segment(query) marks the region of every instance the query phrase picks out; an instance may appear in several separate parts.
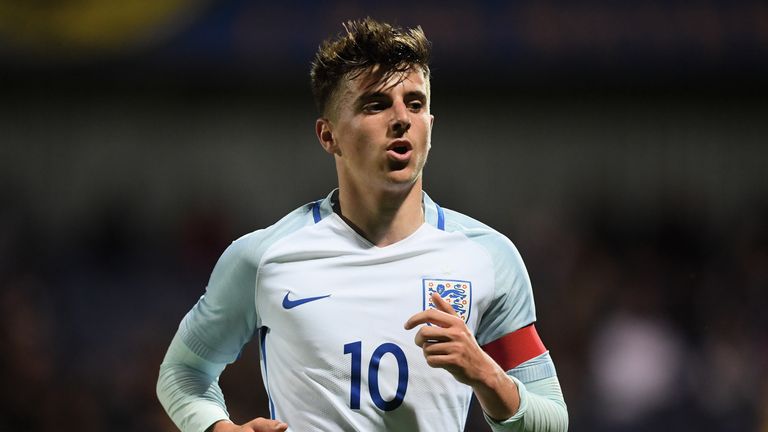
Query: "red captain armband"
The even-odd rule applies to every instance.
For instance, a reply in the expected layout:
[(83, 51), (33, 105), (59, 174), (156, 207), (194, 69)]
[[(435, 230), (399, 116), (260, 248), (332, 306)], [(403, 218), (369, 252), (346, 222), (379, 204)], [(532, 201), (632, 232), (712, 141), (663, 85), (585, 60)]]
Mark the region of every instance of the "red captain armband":
[(534, 325), (529, 325), (482, 346), (482, 349), (502, 367), (506, 371), (507, 371), (547, 351), (537, 332)]

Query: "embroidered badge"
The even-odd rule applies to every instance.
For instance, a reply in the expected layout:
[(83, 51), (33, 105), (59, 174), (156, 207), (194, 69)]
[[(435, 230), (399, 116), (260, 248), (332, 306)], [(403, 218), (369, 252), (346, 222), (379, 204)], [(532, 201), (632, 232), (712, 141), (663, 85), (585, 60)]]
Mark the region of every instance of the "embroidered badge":
[(425, 311), (428, 308), (436, 308), (431, 299), (431, 293), (436, 292), (453, 307), (454, 311), (460, 316), (465, 323), (468, 322), (471, 310), (472, 291), (471, 286), (471, 281), (438, 279), (429, 279), (425, 278), (423, 280), (423, 307)]

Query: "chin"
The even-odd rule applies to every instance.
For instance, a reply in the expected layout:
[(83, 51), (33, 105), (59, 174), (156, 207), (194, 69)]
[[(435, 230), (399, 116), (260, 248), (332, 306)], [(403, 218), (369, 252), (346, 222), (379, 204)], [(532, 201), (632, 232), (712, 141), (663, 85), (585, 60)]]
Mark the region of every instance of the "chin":
[(411, 187), (418, 182), (421, 178), (421, 173), (415, 174), (409, 170), (401, 170), (403, 171), (394, 172), (390, 173), (387, 178), (387, 183), (388, 189), (398, 190), (407, 189)]

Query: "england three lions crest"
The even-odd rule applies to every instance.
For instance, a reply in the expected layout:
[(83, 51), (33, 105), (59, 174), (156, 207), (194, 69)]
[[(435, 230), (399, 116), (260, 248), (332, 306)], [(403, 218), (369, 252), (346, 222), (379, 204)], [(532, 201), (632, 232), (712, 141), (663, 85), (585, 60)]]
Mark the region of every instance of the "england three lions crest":
[(423, 279), (423, 309), (432, 308), (436, 308), (431, 298), (431, 294), (435, 292), (437, 293), (452, 306), (454, 310), (463, 321), (467, 323), (469, 319), (471, 310), (472, 290), (472, 285), (470, 281), (458, 280), (436, 279)]

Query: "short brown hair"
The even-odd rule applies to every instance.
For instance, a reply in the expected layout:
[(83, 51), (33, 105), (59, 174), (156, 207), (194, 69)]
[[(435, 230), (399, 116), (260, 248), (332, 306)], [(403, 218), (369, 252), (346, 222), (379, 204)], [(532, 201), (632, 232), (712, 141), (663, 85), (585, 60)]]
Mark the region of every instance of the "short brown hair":
[(395, 74), (407, 72), (415, 66), (421, 67), (427, 80), (430, 74), (428, 65), (430, 56), (431, 46), (420, 26), (405, 30), (367, 17), (361, 20), (350, 20), (343, 24), (346, 33), (341, 33), (334, 39), (325, 40), (320, 46), (312, 63), (310, 75), (313, 93), (317, 107), (321, 115), (325, 115), (330, 101), (343, 78), (353, 79), (373, 66), (379, 66), (383, 82)]

